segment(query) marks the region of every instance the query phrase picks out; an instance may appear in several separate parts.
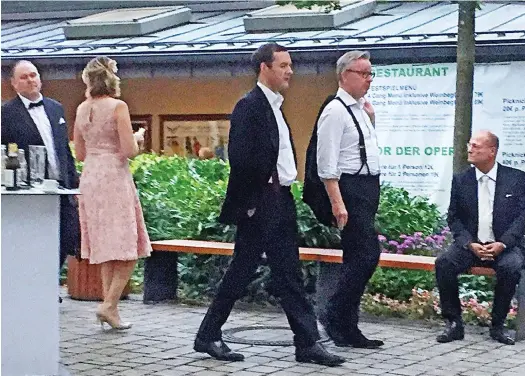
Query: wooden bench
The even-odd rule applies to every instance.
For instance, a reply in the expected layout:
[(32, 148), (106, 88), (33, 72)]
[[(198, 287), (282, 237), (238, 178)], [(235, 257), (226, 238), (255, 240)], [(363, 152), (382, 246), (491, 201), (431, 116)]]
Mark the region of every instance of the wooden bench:
[[(187, 253), (228, 256), (233, 256), (234, 243), (188, 240), (163, 240), (152, 242), (153, 253), (151, 257), (146, 259), (144, 283), (144, 299), (146, 303), (157, 300), (172, 299), (176, 298), (177, 274), (177, 259), (169, 256), (175, 253)], [(416, 270), (434, 271), (435, 257), (382, 253), (379, 262), (379, 266), (383, 267)], [(300, 261), (315, 261), (329, 263), (342, 263), (342, 249), (329, 249), (301, 247), (299, 251)], [(516, 340), (525, 340), (525, 268), (518, 288), (518, 308)], [(468, 273), (476, 275), (495, 275), (494, 269), (474, 266)], [(165, 299), (151, 299), (147, 296), (160, 296)], [(148, 286), (149, 283), (156, 286)]]

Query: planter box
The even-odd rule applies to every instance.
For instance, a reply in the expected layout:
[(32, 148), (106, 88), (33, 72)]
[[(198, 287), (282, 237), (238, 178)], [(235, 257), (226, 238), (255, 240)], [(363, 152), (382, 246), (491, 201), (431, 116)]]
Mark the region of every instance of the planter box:
[(292, 31), (318, 30), (331, 29), (371, 15), (376, 10), (376, 0), (341, 0), (341, 9), (329, 12), (328, 13), (318, 7), (314, 7), (311, 9), (298, 9), (293, 5), (288, 5), (284, 6), (276, 5), (249, 13), (243, 20), (246, 32)]
[[(78, 300), (99, 301), (103, 300), (102, 285), (100, 273), (100, 264), (89, 264), (88, 260), (83, 260), (80, 262), (74, 257), (70, 256), (68, 260), (67, 285), (69, 294), (72, 299)], [(131, 285), (129, 281), (120, 298), (126, 298), (129, 294), (131, 290)]]

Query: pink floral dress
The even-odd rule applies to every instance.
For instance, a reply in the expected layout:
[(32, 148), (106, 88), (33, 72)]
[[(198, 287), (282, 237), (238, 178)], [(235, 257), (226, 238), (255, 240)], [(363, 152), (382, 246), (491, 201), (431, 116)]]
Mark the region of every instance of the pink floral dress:
[(141, 207), (129, 168), (128, 160), (121, 154), (115, 112), (119, 100), (113, 98), (87, 99), (78, 107), (75, 126), (85, 142), (86, 156), (80, 181), (79, 212), (81, 231), (81, 257), (89, 260), (92, 265), (114, 260), (135, 260), (140, 257), (148, 257), (152, 251), (145, 224)]

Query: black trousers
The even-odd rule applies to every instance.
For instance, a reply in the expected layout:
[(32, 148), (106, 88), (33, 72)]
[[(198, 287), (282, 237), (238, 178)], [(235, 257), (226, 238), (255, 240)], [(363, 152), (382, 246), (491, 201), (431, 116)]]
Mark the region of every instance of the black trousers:
[(515, 293), (516, 287), (520, 279), (524, 261), (524, 256), (519, 248), (506, 249), (492, 261), (482, 261), (470, 250), (459, 246), (453, 242), (450, 249), (438, 256), (435, 264), (436, 278), (439, 291), (442, 311), (442, 316), (451, 321), (461, 321), (461, 306), (459, 298), (458, 275), (464, 273), (473, 266), (479, 266), (490, 267), (495, 270), (497, 280), (495, 291), (492, 315), (492, 326), (503, 326), (510, 307), (511, 300)]
[(358, 334), (358, 322), (360, 302), (366, 286), (378, 264), (380, 256), (380, 248), (377, 233), (375, 229), (375, 218), (379, 204), (380, 186), (378, 176), (353, 175), (343, 174), (339, 182), (340, 191), (348, 213), (348, 222), (341, 234), (343, 257), (342, 273), (336, 287), (336, 291), (329, 301), (327, 307), (327, 313), (328, 325), (335, 331), (346, 337), (350, 338)]
[(59, 262), (59, 273), (68, 255), (75, 255), (80, 249), (80, 227), (78, 213), (78, 209), (75, 203), (71, 203), (72, 197), (64, 195), (60, 197), (60, 239)]
[(284, 310), (291, 328), (294, 334), (294, 345), (299, 348), (312, 346), (320, 338), (313, 307), (307, 299), (303, 283), (302, 274), (300, 264), (297, 237), (297, 222), (295, 204), (289, 188), (283, 187), (276, 190), (269, 184), (264, 190), (261, 199), (261, 203), (253, 216), (238, 223), (233, 258), (221, 282), (216, 296), (202, 322), (196, 337), (206, 341), (218, 341), (222, 335), (221, 327), (226, 321), (236, 301), (243, 296), (246, 288), (252, 279), (261, 259), (261, 255), (265, 252), (271, 270), (272, 284)]

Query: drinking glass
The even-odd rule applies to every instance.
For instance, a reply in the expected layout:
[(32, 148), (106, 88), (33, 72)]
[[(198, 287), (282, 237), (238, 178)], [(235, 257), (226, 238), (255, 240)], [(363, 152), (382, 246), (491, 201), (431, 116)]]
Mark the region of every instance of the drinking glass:
[(30, 171), (30, 177), (31, 185), (37, 184), (41, 184), (45, 177), (46, 155), (46, 150), (45, 146), (33, 145), (29, 145)]

